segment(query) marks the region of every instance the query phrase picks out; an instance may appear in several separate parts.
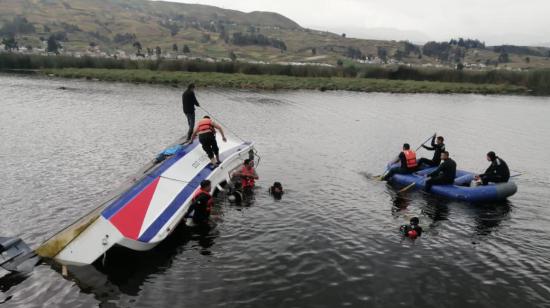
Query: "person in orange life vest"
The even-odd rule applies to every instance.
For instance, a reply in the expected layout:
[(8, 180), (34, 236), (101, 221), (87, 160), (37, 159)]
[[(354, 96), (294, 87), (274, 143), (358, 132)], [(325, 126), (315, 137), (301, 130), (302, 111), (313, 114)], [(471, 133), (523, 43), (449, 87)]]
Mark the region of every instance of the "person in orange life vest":
[(243, 164), (242, 168), (241, 169), (236, 171), (233, 175), (235, 176), (239, 176), (241, 178), (241, 182), (243, 190), (251, 190), (253, 189), (255, 184), (255, 180), (259, 179), (259, 178), (253, 166), (253, 161), (250, 159), (246, 159)]
[(410, 145), (406, 142), (403, 146), (403, 151), (399, 154), (397, 159), (389, 164), (391, 165), (395, 163), (400, 162), (400, 166), (392, 167), (388, 172), (383, 178), (382, 180), (386, 181), (390, 179), (394, 174), (408, 174), (412, 173), (416, 170), (418, 165), (416, 158), (416, 153), (410, 149)]
[[(190, 205), (184, 216), (185, 218), (192, 217), (194, 224), (202, 224), (207, 223), (213, 206), (213, 199), (210, 194), (211, 188), (211, 181), (207, 180), (203, 180), (200, 185), (200, 187), (195, 193), (193, 197)], [(191, 217), (191, 212), (193, 214)]]
[(212, 165), (220, 164), (219, 155), (219, 150), (215, 136), (216, 129), (220, 131), (223, 141), (227, 142), (224, 132), (221, 126), (211, 120), (209, 116), (204, 116), (198, 123), (191, 137), (191, 144), (198, 134), (199, 140), (204, 150), (207, 154), (211, 161)]

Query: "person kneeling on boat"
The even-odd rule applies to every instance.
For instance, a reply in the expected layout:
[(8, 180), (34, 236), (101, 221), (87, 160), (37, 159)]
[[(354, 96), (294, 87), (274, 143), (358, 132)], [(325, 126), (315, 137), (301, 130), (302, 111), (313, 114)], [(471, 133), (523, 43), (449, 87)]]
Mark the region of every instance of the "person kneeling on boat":
[(252, 191), (255, 185), (255, 180), (259, 179), (259, 178), (253, 166), (253, 160), (249, 159), (245, 159), (243, 165), (241, 169), (234, 172), (233, 176), (239, 176), (241, 180), (241, 184), (243, 191), (248, 192)]
[(192, 217), (194, 224), (204, 224), (208, 222), (212, 207), (213, 207), (213, 199), (210, 194), (211, 188), (211, 181), (207, 180), (203, 180), (200, 185), (200, 187), (195, 193), (192, 199), (192, 201), (187, 211), (184, 216), (186, 218)]
[(423, 164), (428, 166), (431, 167), (439, 166), (441, 162), (441, 153), (445, 150), (444, 137), (439, 135), (436, 139), (436, 134), (434, 134), (431, 143), (431, 147), (425, 146), (427, 145), (422, 145), (423, 148), (427, 150), (434, 151), (434, 154), (432, 159), (431, 160), (426, 158), (421, 158), (418, 163), (418, 165), (420, 168)]
[(432, 185), (448, 185), (453, 184), (456, 176), (456, 162), (449, 157), (449, 153), (446, 151), (441, 152), (441, 160), (443, 161), (435, 171), (431, 173), (427, 176), (428, 178), (425, 183), (425, 190), (430, 192)]
[(222, 139), (225, 143), (227, 140), (223, 130), (220, 125), (212, 121), (209, 116), (204, 116), (198, 123), (191, 137), (191, 142), (193, 142), (196, 136), (199, 135), (199, 140), (204, 150), (207, 154), (213, 166), (221, 163), (219, 157), (219, 150), (215, 136), (216, 130), (219, 130), (222, 136)]
[(493, 151), (487, 152), (487, 160), (491, 162), (491, 164), (485, 172), (484, 174), (479, 175), (474, 178), (478, 181), (481, 181), (483, 185), (488, 185), (489, 182), (498, 183), (508, 182), (510, 176), (510, 172), (506, 162), (499, 157)]
[(417, 170), (417, 166), (416, 153), (410, 149), (410, 145), (406, 142), (403, 146), (403, 151), (399, 154), (397, 159), (389, 164), (392, 165), (400, 161), (400, 166), (392, 167), (382, 179), (384, 181), (389, 180), (395, 174), (410, 174)]

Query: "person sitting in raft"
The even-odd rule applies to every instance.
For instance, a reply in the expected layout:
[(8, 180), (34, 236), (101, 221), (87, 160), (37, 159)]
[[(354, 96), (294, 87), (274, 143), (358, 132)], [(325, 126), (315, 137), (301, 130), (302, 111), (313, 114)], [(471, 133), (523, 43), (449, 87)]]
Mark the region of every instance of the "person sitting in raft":
[(410, 174), (417, 170), (417, 166), (416, 153), (410, 149), (410, 145), (406, 142), (403, 146), (403, 151), (399, 154), (397, 159), (389, 164), (392, 165), (400, 161), (400, 166), (392, 167), (382, 179), (384, 181), (389, 180), (395, 174)]
[(191, 137), (191, 144), (198, 134), (199, 140), (204, 150), (207, 154), (213, 166), (221, 163), (219, 157), (219, 150), (215, 136), (216, 130), (219, 130), (222, 136), (222, 141), (227, 142), (224, 132), (221, 126), (211, 120), (209, 116), (204, 116), (198, 123)]
[(280, 200), (284, 192), (282, 185), (280, 182), (274, 182), (274, 183), (269, 189), (269, 194), (273, 196), (276, 200)]
[(241, 180), (241, 184), (243, 191), (247, 192), (252, 191), (255, 185), (255, 180), (259, 179), (259, 178), (253, 166), (253, 160), (249, 159), (245, 159), (242, 168), (233, 173), (233, 176), (239, 176)]
[(402, 225), (400, 228), (400, 232), (406, 237), (410, 237), (408, 238), (414, 239), (422, 235), (422, 229), (419, 225), (419, 219), (416, 217), (414, 217), (410, 219), (410, 224), (408, 225)]
[(505, 161), (499, 157), (493, 151), (487, 152), (487, 160), (491, 162), (491, 164), (485, 172), (484, 174), (480, 174), (474, 178), (478, 181), (481, 181), (483, 185), (488, 185), (489, 182), (498, 183), (508, 182), (510, 176), (510, 172), (508, 167)]
[(453, 184), (456, 176), (456, 162), (449, 157), (449, 152), (443, 151), (440, 158), (443, 161), (436, 170), (431, 173), (427, 176), (428, 178), (425, 183), (425, 190), (429, 192), (433, 185), (446, 185)]
[(192, 217), (194, 224), (205, 224), (208, 222), (213, 205), (214, 201), (212, 196), (210, 195), (211, 187), (211, 180), (203, 180), (200, 184), (200, 188), (196, 191), (193, 197), (190, 205), (184, 216), (186, 218)]
[(431, 145), (431, 147), (424, 145), (421, 146), (424, 148), (430, 151), (434, 151), (434, 154), (432, 159), (422, 158), (419, 160), (418, 165), (420, 168), (423, 164), (430, 167), (432, 167), (439, 166), (441, 162), (441, 153), (446, 150), (445, 149), (444, 138), (443, 136), (437, 136), (437, 139), (435, 133), (432, 138)]

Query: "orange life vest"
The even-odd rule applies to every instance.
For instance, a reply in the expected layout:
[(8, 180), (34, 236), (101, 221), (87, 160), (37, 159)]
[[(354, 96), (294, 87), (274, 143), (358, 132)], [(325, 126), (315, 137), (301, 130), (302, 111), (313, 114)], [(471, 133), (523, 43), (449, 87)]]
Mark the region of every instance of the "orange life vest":
[(417, 167), (416, 153), (412, 150), (406, 150), (402, 152), (405, 154), (406, 163), (406, 167), (410, 169), (413, 168)]
[(209, 198), (206, 209), (205, 209), (207, 213), (210, 213), (213, 205), (213, 199), (209, 192), (200, 188), (194, 193), (192, 200), (193, 204), (195, 202), (198, 196), (202, 194), (206, 194)]
[(241, 170), (241, 183), (243, 188), (253, 188), (255, 184), (254, 173), (254, 169), (252, 168), (249, 169), (245, 166), (243, 166)]
[(198, 122), (197, 131), (198, 134), (210, 132), (214, 133), (213, 121), (212, 120), (207, 118), (203, 118)]

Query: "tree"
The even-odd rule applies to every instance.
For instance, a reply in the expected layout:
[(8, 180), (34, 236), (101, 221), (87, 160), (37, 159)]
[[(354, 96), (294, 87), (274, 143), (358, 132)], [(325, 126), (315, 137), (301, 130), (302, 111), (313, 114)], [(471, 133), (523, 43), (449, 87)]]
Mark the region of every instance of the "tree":
[(11, 36), (7, 38), (4, 38), (2, 41), (3, 46), (4, 44), (4, 50), (9, 51), (17, 50), (19, 49), (17, 41), (16, 42), (15, 37)]
[(526, 63), (530, 63), (530, 57), (525, 57), (525, 59), (524, 59)]
[(338, 67), (342, 67), (343, 65), (343, 61), (340, 59), (338, 59), (336, 64), (337, 64)]
[(50, 36), (47, 41), (47, 52), (56, 53), (54, 54), (59, 54), (59, 50), (61, 47), (61, 46), (57, 39), (55, 35), (50, 35)]
[(509, 57), (508, 53), (504, 52), (503, 52), (499, 55), (498, 60), (498, 62), (501, 63), (505, 63), (509, 62)]
[(157, 57), (160, 57), (162, 53), (162, 51), (160, 47), (158, 45), (155, 49), (155, 55), (156, 53)]
[(342, 33), (341, 36), (344, 38), (346, 38), (346, 33)]
[(25, 34), (34, 33), (36, 30), (33, 24), (29, 23), (27, 19), (21, 16), (17, 16), (10, 22), (6, 22), (0, 29), (0, 35), (4, 35), (15, 36), (19, 34)]
[(229, 56), (229, 57), (231, 60), (232, 61), (236, 61), (237, 59), (237, 58), (236, 54), (232, 51), (230, 51)]
[(138, 41), (137, 41), (133, 43), (133, 47), (136, 48), (137, 52), (136, 51), (136, 56), (143, 56), (142, 51), (142, 46), (140, 42)]
[(191, 51), (189, 47), (187, 46), (189, 45), (184, 45), (183, 48), (183, 53), (190, 53)]
[(465, 68), (464, 67), (463, 63), (459, 62), (456, 66), (456, 69), (459, 71), (461, 71)]
[(316, 55), (317, 53), (316, 48), (312, 48), (311, 51), (312, 55)]
[(177, 53), (178, 51), (178, 47), (176, 43), (174, 43), (172, 47), (173, 51)]
[(382, 47), (378, 47), (377, 53), (378, 57), (384, 61), (385, 62), (387, 61), (388, 51), (388, 50)]

